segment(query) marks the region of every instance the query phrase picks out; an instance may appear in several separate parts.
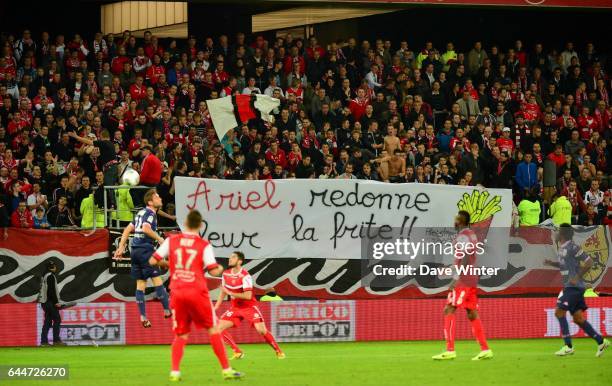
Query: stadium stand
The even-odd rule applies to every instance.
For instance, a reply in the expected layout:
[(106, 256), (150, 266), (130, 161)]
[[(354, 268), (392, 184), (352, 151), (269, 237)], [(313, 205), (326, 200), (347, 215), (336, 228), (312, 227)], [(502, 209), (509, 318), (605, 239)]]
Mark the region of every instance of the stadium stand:
[[(145, 32), (144, 39), (135, 39), (128, 31), (117, 35), (97, 33), (92, 40), (46, 32), (35, 37), (27, 30), (6, 36), (0, 45), (0, 180), (2, 186), (0, 226), (49, 228), (83, 225), (83, 208), (104, 207), (104, 195), (93, 190), (100, 185), (119, 185), (119, 178), (127, 168), (139, 172), (144, 185), (157, 187), (167, 206), (173, 204), (173, 178), (183, 176), (252, 180), (294, 178), (366, 179), (392, 182), (471, 185), (513, 189), (516, 205), (525, 198), (542, 204), (540, 221), (553, 216), (547, 206), (560, 207), (557, 196), (565, 196), (571, 206), (573, 224), (611, 224), (609, 143), (612, 124), (611, 81), (605, 55), (592, 44), (576, 48), (570, 41), (563, 47), (524, 46), (519, 40), (512, 47), (488, 46), (455, 47), (451, 41), (439, 48), (430, 42), (413, 51), (405, 41), (347, 39), (321, 47), (314, 36), (305, 41), (289, 37), (269, 41), (260, 36), (222, 36), (218, 39), (190, 37), (187, 41), (163, 40)], [(218, 140), (205, 100), (256, 92), (281, 99), (273, 125), (255, 118)], [(110, 198), (107, 205), (114, 206), (117, 200)], [(138, 206), (138, 193), (131, 192)]]

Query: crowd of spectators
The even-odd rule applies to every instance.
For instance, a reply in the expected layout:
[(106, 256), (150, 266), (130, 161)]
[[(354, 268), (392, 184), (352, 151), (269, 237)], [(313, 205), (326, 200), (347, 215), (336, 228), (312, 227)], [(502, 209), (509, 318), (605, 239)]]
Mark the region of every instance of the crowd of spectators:
[[(516, 203), (542, 201), (545, 160), (554, 160), (557, 178), (556, 195), (571, 204), (572, 223), (591, 224), (610, 223), (610, 147), (612, 120), (610, 58), (591, 44), (578, 48), (568, 41), (564, 47), (524, 46), (520, 40), (512, 46), (484, 46), (478, 41), (470, 47), (456, 47), (450, 42), (438, 48), (430, 40), (417, 50), (406, 42), (345, 40), (321, 46), (315, 37), (303, 40), (288, 36), (269, 41), (260, 36), (191, 37), (184, 42), (159, 39), (147, 31), (141, 40), (129, 33), (105, 35), (98, 33), (88, 42), (80, 36), (51, 35), (46, 32), (34, 37), (27, 29), (19, 35), (3, 34), (0, 45), (0, 181), (3, 192), (0, 201), (0, 226), (48, 228), (79, 225), (86, 220), (82, 208), (103, 207), (104, 193), (96, 186), (115, 185), (127, 168), (140, 172), (142, 185), (156, 186), (164, 200), (168, 224), (173, 222), (174, 176), (255, 180), (290, 178), (364, 179), (398, 183), (458, 184), (513, 189)], [(219, 140), (212, 124), (205, 100), (236, 94), (261, 93), (281, 99), (273, 124), (256, 119), (246, 122)], [(119, 194), (108, 198), (108, 205), (121, 207)], [(540, 213), (537, 220), (546, 219), (547, 213)]]

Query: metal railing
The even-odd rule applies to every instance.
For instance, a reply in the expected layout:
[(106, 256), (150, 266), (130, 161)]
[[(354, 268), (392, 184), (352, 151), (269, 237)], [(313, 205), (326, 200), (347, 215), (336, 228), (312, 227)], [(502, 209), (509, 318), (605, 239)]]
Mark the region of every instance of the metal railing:
[[(114, 192), (120, 189), (126, 189), (130, 190), (134, 189), (139, 190), (147, 190), (153, 188), (150, 186), (145, 186), (141, 185), (133, 186), (121, 185), (116, 186), (103, 186), (104, 190), (104, 221), (105, 227), (111, 230), (116, 230), (123, 229), (123, 227), (119, 226), (121, 220), (119, 220), (118, 215), (119, 211), (118, 207), (114, 208), (109, 208), (108, 197), (108, 192), (110, 191)], [(114, 227), (109, 221), (109, 215), (113, 212), (117, 213), (116, 223)], [(173, 227), (159, 227), (158, 225), (157, 230), (160, 231), (166, 231), (175, 230), (179, 228), (175, 226)], [(129, 211), (132, 213), (132, 219), (138, 211), (143, 208), (140, 206), (136, 206)], [(94, 220), (94, 230), (96, 225)]]
[[(98, 220), (99, 211), (102, 210), (104, 217), (104, 228), (111, 230), (123, 230), (124, 226), (120, 226), (119, 211), (118, 204), (114, 208), (109, 206), (109, 193), (112, 193), (116, 197), (115, 192), (120, 189), (126, 189), (130, 190), (134, 189), (139, 190), (146, 190), (152, 188), (149, 186), (144, 186), (140, 185), (136, 186), (119, 185), (115, 186), (103, 186), (104, 192), (104, 197), (103, 199), (104, 207), (100, 209), (94, 200), (91, 211), (92, 213), (93, 223), (91, 227), (75, 226), (49, 227), (50, 230), (71, 231), (90, 231), (92, 233), (99, 229)], [(169, 227), (158, 227), (157, 231), (170, 231), (179, 229), (178, 226), (173, 226)], [(133, 219), (136, 213), (144, 207), (142, 206), (135, 206), (130, 210)], [(92, 192), (95, 198), (95, 193), (100, 187), (92, 187)], [(116, 218), (112, 220), (112, 213), (116, 213)], [(125, 213), (127, 209), (121, 211)], [(113, 220), (117, 221), (114, 223), (111, 221)]]
[[(93, 227), (83, 227), (81, 221), (81, 226), (63, 226), (59, 227), (57, 226), (53, 226), (48, 228), (49, 230), (70, 231), (82, 231), (89, 230), (95, 232), (97, 225), (97, 218), (96, 214), (97, 209), (98, 209), (94, 199), (93, 206), (92, 204), (92, 209)], [(98, 188), (93, 186), (91, 194), (95, 194)], [(81, 212), (81, 217), (83, 214)], [(82, 216), (81, 219), (82, 222)]]
[[(109, 220), (109, 213), (115, 212), (117, 215), (117, 217), (119, 212), (117, 202), (115, 208), (109, 208), (108, 197), (109, 190), (116, 198), (115, 192), (120, 189), (126, 189), (130, 190), (134, 189), (137, 190), (141, 190), (150, 189), (150, 187), (138, 185), (139, 186), (116, 185), (118, 186), (107, 186), (103, 186), (104, 192), (104, 206), (103, 210), (104, 216), (104, 221), (105, 227), (112, 229), (117, 228), (121, 228), (118, 226), (120, 220), (117, 218), (117, 227), (111, 227)], [(132, 215), (142, 208), (139, 207), (135, 207), (131, 209)]]

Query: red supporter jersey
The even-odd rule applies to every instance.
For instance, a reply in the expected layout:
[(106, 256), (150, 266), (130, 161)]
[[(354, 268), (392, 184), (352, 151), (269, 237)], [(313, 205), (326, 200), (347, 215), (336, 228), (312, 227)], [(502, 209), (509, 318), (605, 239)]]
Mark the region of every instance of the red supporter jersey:
[[(455, 267), (462, 266), (476, 266), (477, 252), (476, 245), (478, 242), (478, 238), (475, 232), (471, 229), (465, 228), (458, 233), (454, 241), (455, 247)], [(478, 276), (466, 274), (467, 275), (459, 275), (459, 279), (456, 286), (459, 287), (476, 287), (478, 282)]]
[(512, 140), (508, 138), (501, 137), (496, 140), (496, 142), (499, 147), (501, 151), (505, 151), (509, 153), (510, 156), (512, 156), (514, 149), (514, 144)]
[(366, 107), (370, 104), (368, 99), (366, 98), (362, 99), (356, 98), (352, 100), (351, 100), (348, 107), (352, 114), (355, 120), (360, 120), (361, 118), (365, 113)]
[(192, 291), (200, 293), (208, 294), (208, 289), (205, 277), (204, 270), (211, 270), (218, 266), (214, 254), (212, 246), (208, 241), (203, 239), (197, 234), (182, 233), (173, 235), (164, 240), (162, 244), (153, 255), (155, 259), (159, 260), (167, 258), (169, 262), (169, 269), (171, 277), (170, 288), (173, 291)]
[(140, 86), (140, 87), (136, 84), (132, 84), (130, 87), (129, 91), (131, 96), (133, 100), (139, 101), (145, 98), (146, 96), (146, 89), (144, 86)]
[(145, 158), (144, 158), (141, 164), (140, 180), (141, 184), (145, 184), (153, 186), (159, 184), (163, 170), (161, 162), (154, 154), (150, 154)]
[[(242, 269), (237, 273), (233, 273), (231, 268), (224, 271), (222, 277), (222, 285), (225, 290), (235, 293), (241, 293), (253, 290), (253, 284), (251, 275), (244, 269)], [(250, 300), (232, 298), (232, 307), (244, 308), (253, 306), (257, 304), (257, 302), (253, 296)]]
[(161, 65), (156, 65), (154, 64), (147, 68), (146, 73), (146, 79), (149, 80), (152, 85), (156, 85), (161, 74), (165, 74), (165, 68)]

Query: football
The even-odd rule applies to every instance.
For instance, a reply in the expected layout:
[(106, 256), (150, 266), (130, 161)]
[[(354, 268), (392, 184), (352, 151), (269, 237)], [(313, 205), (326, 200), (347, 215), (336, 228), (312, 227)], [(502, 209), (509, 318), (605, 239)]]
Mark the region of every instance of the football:
[(120, 180), (121, 185), (122, 184), (126, 184), (132, 186), (136, 186), (138, 185), (140, 180), (140, 176), (138, 172), (136, 170), (132, 169), (127, 169), (123, 174)]

